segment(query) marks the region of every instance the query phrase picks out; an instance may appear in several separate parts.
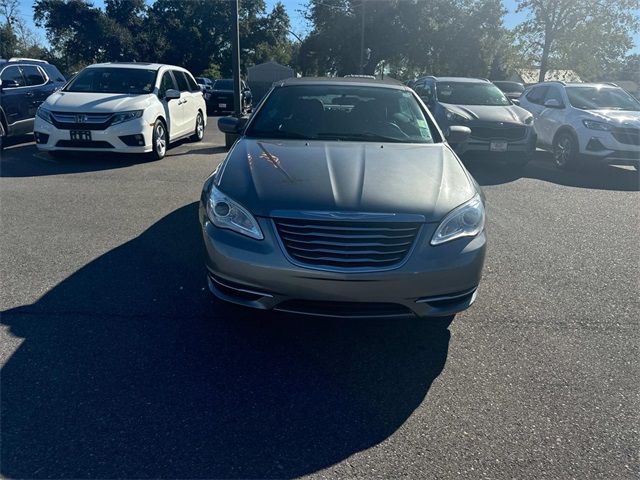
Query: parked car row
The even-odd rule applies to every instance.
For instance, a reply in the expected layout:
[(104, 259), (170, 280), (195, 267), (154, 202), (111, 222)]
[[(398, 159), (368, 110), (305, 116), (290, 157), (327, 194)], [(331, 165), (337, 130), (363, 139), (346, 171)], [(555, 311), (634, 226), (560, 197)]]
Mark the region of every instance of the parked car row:
[[(37, 59), (13, 58), (7, 61), (0, 59), (0, 149), (4, 146), (5, 138), (35, 132), (37, 147), (54, 155), (65, 150), (106, 150), (120, 152), (145, 152), (161, 159), (168, 143), (192, 134), (196, 139), (203, 136), (197, 132), (205, 127), (207, 115), (234, 111), (233, 80), (227, 79), (211, 80), (205, 77), (194, 78), (187, 70), (173, 66), (143, 63), (113, 63), (94, 65), (74, 74), (68, 82), (55, 66)], [(252, 111), (252, 94), (247, 84), (241, 80), (241, 113), (246, 114)], [(153, 121), (161, 119), (162, 125), (154, 126), (154, 133), (146, 123), (147, 117), (154, 117)], [(43, 105), (49, 96), (58, 90), (62, 91)], [(123, 112), (131, 116), (124, 119), (119, 115)]]
[(471, 129), (470, 139), (464, 144), (456, 146), (457, 153), (467, 156), (486, 151), (492, 152), (493, 159), (508, 159), (511, 164), (525, 166), (537, 146), (551, 151), (556, 165), (561, 168), (576, 167), (589, 160), (604, 164), (633, 165), (637, 167), (640, 162), (640, 102), (617, 85), (606, 83), (567, 83), (556, 81), (540, 83), (526, 88), (518, 82), (490, 82), (485, 79), (428, 76), (414, 80), (410, 84), (432, 112), (440, 126), (446, 129), (453, 125), (465, 125)]

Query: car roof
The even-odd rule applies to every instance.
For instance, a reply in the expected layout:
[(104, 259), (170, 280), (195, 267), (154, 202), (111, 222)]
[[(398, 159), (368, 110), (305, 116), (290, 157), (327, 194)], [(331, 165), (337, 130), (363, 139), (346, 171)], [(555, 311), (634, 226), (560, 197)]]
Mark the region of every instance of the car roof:
[(280, 87), (295, 85), (347, 85), (370, 86), (376, 86), (400, 89), (406, 89), (409, 87), (394, 79), (386, 79), (382, 80), (358, 77), (302, 77), (298, 78), (290, 78), (275, 82), (274, 85)]
[(19, 64), (38, 65), (42, 67), (46, 67), (50, 65), (47, 61), (40, 60), (28, 58), (12, 58), (10, 59), (0, 59), (0, 65)]
[(102, 68), (106, 67), (115, 68), (129, 68), (150, 70), (158, 70), (163, 67), (166, 67), (179, 70), (188, 71), (182, 67), (177, 66), (173, 65), (154, 63), (136, 62), (108, 62), (104, 63), (95, 64), (85, 67), (88, 68)]
[(471, 83), (492, 83), (487, 79), (476, 78), (466, 77), (452, 77), (430, 77), (438, 81), (450, 82)]

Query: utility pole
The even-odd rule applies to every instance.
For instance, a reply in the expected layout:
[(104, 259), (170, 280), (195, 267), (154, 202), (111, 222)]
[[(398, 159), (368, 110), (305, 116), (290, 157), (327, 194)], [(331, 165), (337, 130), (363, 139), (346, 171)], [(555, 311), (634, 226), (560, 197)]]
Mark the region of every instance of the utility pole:
[(234, 114), (237, 118), (241, 118), (241, 93), (240, 88), (241, 84), (240, 79), (240, 57), (239, 34), (239, 0), (232, 0), (232, 60), (234, 96)]
[(362, 10), (361, 23), (361, 34), (360, 57), (360, 74), (364, 74), (364, 50), (365, 28), (365, 10), (366, 0), (362, 0), (361, 6)]

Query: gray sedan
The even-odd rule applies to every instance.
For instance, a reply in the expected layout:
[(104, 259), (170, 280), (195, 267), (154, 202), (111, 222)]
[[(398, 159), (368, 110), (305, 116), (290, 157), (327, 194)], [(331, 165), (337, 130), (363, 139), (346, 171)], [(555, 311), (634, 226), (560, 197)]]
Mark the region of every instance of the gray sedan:
[[(206, 249), (209, 287), (219, 299), (250, 307), (306, 314), (341, 317), (389, 317), (450, 315), (468, 308), (475, 300), (485, 256), (485, 211), (482, 193), (414, 92), (401, 84), (359, 78), (355, 79), (290, 79), (276, 85), (247, 124), (233, 117), (221, 118), (218, 125), (224, 133), (240, 135), (226, 158), (204, 184), (199, 212)], [(448, 141), (463, 142), (470, 132), (467, 127), (451, 127)]]

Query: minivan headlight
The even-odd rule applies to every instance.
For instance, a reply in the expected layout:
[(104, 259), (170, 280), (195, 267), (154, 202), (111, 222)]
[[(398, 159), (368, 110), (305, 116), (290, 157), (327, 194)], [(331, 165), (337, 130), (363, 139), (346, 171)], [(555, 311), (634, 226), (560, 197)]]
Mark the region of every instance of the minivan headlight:
[(582, 122), (586, 128), (593, 130), (606, 131), (610, 131), (612, 128), (612, 126), (606, 123), (601, 122), (588, 119), (583, 119)]
[(479, 194), (476, 194), (472, 199), (459, 206), (450, 212), (441, 222), (434, 234), (431, 240), (431, 245), (435, 246), (458, 238), (477, 235), (483, 231), (485, 223), (485, 213), (484, 206)]
[(213, 186), (206, 205), (207, 215), (214, 225), (220, 228), (225, 228), (261, 241), (264, 236), (255, 218), (246, 209)]
[(36, 110), (36, 115), (40, 118), (47, 122), (52, 124), (53, 122), (51, 118), (51, 112), (47, 109), (41, 106)]
[(138, 118), (140, 118), (143, 114), (143, 110), (136, 110), (134, 111), (129, 111), (116, 113), (112, 118), (111, 125), (113, 125), (121, 123)]

